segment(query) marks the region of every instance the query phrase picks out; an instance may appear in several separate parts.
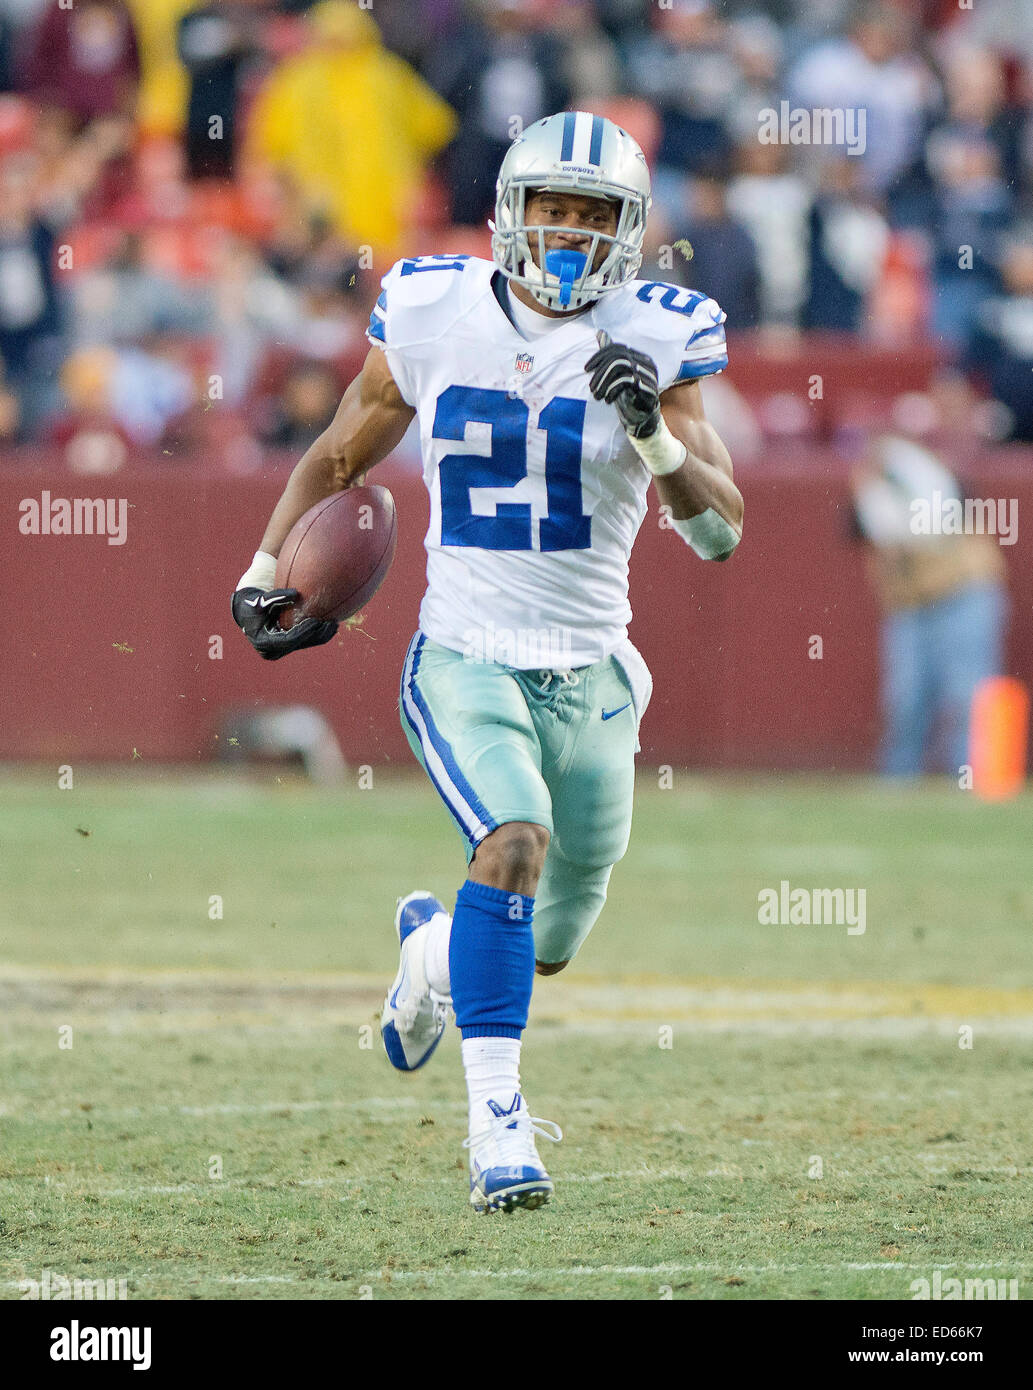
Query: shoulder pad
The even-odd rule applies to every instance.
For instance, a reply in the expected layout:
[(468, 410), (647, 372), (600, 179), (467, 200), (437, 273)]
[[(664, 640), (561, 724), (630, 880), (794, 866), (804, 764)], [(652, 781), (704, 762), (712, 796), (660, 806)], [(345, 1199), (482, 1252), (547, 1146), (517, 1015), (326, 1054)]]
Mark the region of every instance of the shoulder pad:
[(484, 263), (466, 254), (439, 254), (398, 260), (381, 280), (381, 292), (371, 314), (367, 334), (369, 340), (392, 348), (438, 336), (447, 324), (449, 313), (455, 318), (465, 305), (465, 295), (456, 292), (471, 278), (469, 271)]
[(627, 324), (627, 339), (631, 345), (653, 357), (657, 364), (661, 391), (678, 382), (697, 379), (723, 370), (728, 363), (724, 324), (726, 316), (716, 301), (699, 291), (655, 281), (632, 281), (621, 306), (622, 317)]

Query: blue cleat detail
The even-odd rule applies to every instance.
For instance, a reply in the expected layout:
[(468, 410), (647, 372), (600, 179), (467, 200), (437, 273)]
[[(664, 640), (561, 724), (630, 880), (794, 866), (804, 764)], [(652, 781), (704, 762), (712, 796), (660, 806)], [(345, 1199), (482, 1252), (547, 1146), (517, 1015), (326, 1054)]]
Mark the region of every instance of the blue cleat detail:
[(418, 927), (426, 924), (438, 913), (445, 914), (446, 910), (441, 902), (427, 891), (416, 891), (399, 900), (397, 905), (395, 923), (400, 944), (404, 943), (408, 936)]
[(381, 1033), (385, 1051), (391, 1064), (398, 1070), (413, 1071), (426, 1064), (438, 1045), (444, 1032), (450, 1000), (432, 991), (426, 976), (424, 961), (426, 936), (424, 929), (435, 915), (446, 912), (443, 906), (430, 892), (418, 891), (398, 900), (395, 923), (400, 945), (400, 965), (381, 1012)]
[(530, 1117), (519, 1094), (515, 1094), (509, 1107), (505, 1109), (494, 1099), (486, 1102), (490, 1115), (482, 1131), (463, 1142), (470, 1151), (470, 1203), (476, 1212), (485, 1214), (500, 1210), (508, 1213), (518, 1208), (534, 1210), (546, 1204), (553, 1195), (554, 1185), (541, 1162), (535, 1146), (535, 1134), (556, 1143), (562, 1139), (562, 1131), (553, 1122)]

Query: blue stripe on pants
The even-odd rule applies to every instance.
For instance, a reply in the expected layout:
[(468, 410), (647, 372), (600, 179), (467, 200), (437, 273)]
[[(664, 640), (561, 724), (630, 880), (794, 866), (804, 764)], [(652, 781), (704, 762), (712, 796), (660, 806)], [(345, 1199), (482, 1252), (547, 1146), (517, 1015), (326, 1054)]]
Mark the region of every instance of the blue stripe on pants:
[[(422, 650), (426, 640), (421, 632), (411, 644), (406, 660), (406, 671), (403, 675), (402, 705), (403, 713), (423, 750), (426, 769), (432, 781), (466, 838), (475, 845), (498, 826), (460, 769), (450, 745), (438, 729), (430, 709), (417, 684), (417, 678)], [(440, 763), (445, 776), (436, 775), (433, 765), (433, 758), (428, 756), (428, 744)]]

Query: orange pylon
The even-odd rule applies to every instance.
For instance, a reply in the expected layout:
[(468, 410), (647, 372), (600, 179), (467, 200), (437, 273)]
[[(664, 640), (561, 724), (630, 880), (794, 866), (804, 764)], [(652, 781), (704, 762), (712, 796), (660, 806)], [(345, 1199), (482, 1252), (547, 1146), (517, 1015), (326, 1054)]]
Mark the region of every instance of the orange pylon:
[(985, 800), (1004, 800), (1017, 796), (1025, 781), (1030, 704), (1030, 695), (1025, 685), (1013, 677), (992, 677), (979, 683), (972, 700), (969, 745), (969, 758), (972, 769), (973, 789), (978, 797)]

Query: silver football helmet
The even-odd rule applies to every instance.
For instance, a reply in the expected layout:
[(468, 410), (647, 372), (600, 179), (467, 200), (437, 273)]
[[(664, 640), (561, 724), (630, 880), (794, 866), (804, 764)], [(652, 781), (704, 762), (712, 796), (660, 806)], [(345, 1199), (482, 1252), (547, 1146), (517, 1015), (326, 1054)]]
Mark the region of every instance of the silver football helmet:
[[(508, 150), (501, 165), (497, 186), (495, 219), (491, 226), (493, 259), (509, 281), (526, 287), (538, 302), (551, 309), (571, 311), (582, 307), (633, 278), (640, 265), (646, 220), (651, 204), (650, 177), (643, 152), (631, 136), (608, 119), (585, 112), (568, 112), (551, 115), (529, 126)], [(620, 203), (615, 235), (594, 231), (588, 255), (573, 251), (546, 251), (545, 235), (557, 231), (578, 231), (584, 236), (586, 229), (553, 226), (529, 227), (525, 220), (525, 204), (529, 194), (542, 190), (603, 197)], [(598, 269), (592, 270), (599, 246), (609, 244), (609, 249)], [(531, 237), (535, 239), (536, 258), (531, 255)]]

